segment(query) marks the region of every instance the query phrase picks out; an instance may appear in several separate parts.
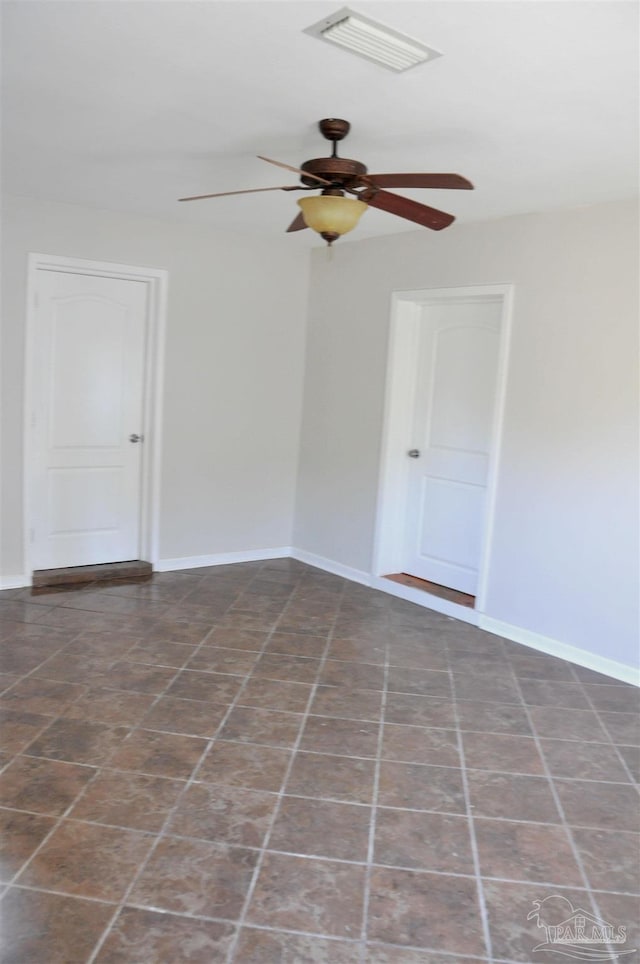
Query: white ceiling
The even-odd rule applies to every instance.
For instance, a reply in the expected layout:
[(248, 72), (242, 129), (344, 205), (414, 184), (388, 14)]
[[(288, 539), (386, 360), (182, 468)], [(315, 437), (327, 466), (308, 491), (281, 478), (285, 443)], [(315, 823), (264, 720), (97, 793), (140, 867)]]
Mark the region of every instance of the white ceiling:
[[(302, 33), (304, 29), (343, 6), (345, 1), (244, 2), (138, 0), (3, 1), (3, 187), (8, 193), (214, 225), (273, 237), (280, 234), (298, 212), (295, 193), (276, 192), (177, 204), (182, 195), (296, 183), (296, 177), (256, 159), (258, 152), (293, 165), (330, 153), (316, 126), (321, 117), (350, 119), (352, 131), (339, 153), (365, 162), (370, 172), (449, 171), (465, 175), (476, 184), (475, 192), (411, 191), (401, 192), (455, 214), (459, 220), (478, 220), (631, 197), (638, 190), (638, 5), (634, 2), (559, 0), (415, 0), (411, 2), (348, 2), (352, 9), (420, 40), (444, 54), (434, 61), (399, 75)], [(368, 210), (357, 229), (358, 238), (415, 230), (417, 226), (380, 211)], [(306, 232), (288, 236), (292, 244), (319, 243), (316, 235)]]

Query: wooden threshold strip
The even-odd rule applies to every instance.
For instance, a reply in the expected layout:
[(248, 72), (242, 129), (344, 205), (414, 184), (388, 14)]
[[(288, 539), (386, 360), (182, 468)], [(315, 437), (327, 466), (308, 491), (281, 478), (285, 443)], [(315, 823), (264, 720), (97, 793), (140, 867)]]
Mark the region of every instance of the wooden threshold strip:
[(427, 592), (438, 597), (469, 608), (474, 608), (475, 604), (475, 597), (447, 587), (427, 581), (412, 575), (404, 573), (387, 574), (383, 577), (400, 584)]
[(78, 585), (89, 583), (131, 579), (150, 578), (153, 571), (151, 563), (138, 560), (122, 562), (34, 571), (32, 585), (33, 589), (56, 586)]

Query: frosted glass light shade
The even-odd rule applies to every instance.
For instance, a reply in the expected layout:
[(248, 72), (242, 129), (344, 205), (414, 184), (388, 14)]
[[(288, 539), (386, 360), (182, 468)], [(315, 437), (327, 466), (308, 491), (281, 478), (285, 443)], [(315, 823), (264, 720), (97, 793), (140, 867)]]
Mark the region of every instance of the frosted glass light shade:
[(321, 195), (302, 198), (297, 202), (301, 209), (304, 220), (308, 227), (322, 235), (326, 233), (340, 236), (352, 230), (357, 224), (361, 216), (368, 207), (366, 203), (357, 199), (352, 199), (339, 196)]

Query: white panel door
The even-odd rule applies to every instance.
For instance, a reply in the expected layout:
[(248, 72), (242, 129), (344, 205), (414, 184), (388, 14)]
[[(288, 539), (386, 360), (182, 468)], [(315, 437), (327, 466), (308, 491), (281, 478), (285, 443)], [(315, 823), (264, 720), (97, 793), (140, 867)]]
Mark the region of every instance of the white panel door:
[(34, 570), (131, 560), (139, 557), (142, 443), (129, 438), (142, 435), (144, 391), (144, 361), (147, 320), (147, 285), (142, 282), (40, 269), (37, 274), (35, 320), (33, 441), (34, 453), (32, 558)]
[(417, 380), (409, 472), (404, 572), (473, 595), (476, 591), (484, 528), (486, 488), (495, 401), (502, 302), (483, 300), (424, 305), (421, 311), (417, 365)]

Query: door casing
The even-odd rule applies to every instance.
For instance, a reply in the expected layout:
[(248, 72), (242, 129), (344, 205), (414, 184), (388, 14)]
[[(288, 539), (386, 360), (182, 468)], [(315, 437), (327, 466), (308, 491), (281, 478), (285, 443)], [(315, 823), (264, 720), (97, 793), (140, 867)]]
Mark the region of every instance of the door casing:
[[(484, 612), (488, 585), (497, 490), (497, 480), (505, 406), (514, 286), (510, 284), (487, 285), (401, 291), (393, 292), (392, 299), (382, 445), (373, 558), (373, 577), (380, 578), (386, 574), (400, 571), (405, 529), (408, 470), (407, 450), (411, 447), (410, 427), (413, 415), (417, 372), (417, 351), (420, 317), (423, 307), (441, 302), (472, 302), (501, 299), (502, 306), (496, 392), (491, 449), (489, 460), (485, 517), (475, 614)], [(469, 611), (448, 602), (446, 611), (457, 610), (469, 621)], [(418, 602), (420, 591), (413, 591), (406, 597)], [(434, 608), (441, 608), (434, 597), (423, 594), (435, 603)]]
[(62, 272), (142, 282), (147, 285), (148, 322), (144, 368), (144, 407), (141, 494), (140, 558), (155, 565), (159, 558), (160, 478), (162, 438), (162, 398), (167, 300), (168, 273), (164, 270), (113, 263), (32, 253), (28, 257), (27, 299), (25, 347), (23, 494), (23, 547), (25, 571), (30, 582), (32, 570), (32, 531), (34, 517), (33, 469), (34, 463), (33, 437), (36, 321), (36, 282), (40, 271)]

